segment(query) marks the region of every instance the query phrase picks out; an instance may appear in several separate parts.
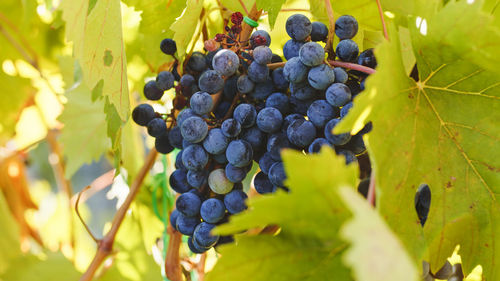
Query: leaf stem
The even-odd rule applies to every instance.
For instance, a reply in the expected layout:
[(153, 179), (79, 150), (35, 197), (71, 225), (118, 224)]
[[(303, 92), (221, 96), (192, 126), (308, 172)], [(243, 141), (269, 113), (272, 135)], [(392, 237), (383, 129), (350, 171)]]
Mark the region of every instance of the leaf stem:
[(382, 6), (380, 0), (376, 0), (377, 5), (379, 14), (381, 21), (383, 29), (385, 39), (389, 41), (389, 38), (385, 21), (384, 17), (383, 12)]
[(111, 228), (104, 237), (104, 238), (99, 241), (97, 251), (92, 261), (87, 269), (80, 279), (80, 281), (91, 281), (96, 272), (107, 257), (112, 253), (114, 241), (118, 231), (122, 223), (131, 204), (135, 198), (147, 174), (153, 165), (158, 153), (153, 147), (147, 156), (147, 157), (136, 178), (130, 187), (130, 191), (125, 200), (115, 215), (112, 222)]

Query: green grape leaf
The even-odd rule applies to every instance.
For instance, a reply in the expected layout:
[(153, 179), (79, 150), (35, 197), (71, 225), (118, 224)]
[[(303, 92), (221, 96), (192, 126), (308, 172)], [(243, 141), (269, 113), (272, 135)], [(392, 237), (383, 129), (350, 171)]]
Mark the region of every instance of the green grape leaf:
[(127, 44), (127, 54), (140, 54), (141, 59), (145, 61), (147, 65), (151, 67), (153, 71), (157, 71), (158, 67), (167, 61), (173, 58), (164, 54), (159, 49), (161, 41), (165, 38), (173, 36), (173, 31), (168, 28), (182, 12), (185, 7), (186, 1), (182, 0), (159, 1), (157, 0), (127, 0), (123, 2), (130, 6), (133, 6), (135, 10), (142, 11), (141, 16), (141, 20), (137, 36), (130, 44)]
[(173, 39), (176, 43), (177, 47), (177, 57), (182, 61), (183, 60), (190, 42), (197, 27), (203, 7), (203, 0), (187, 0), (187, 5), (182, 14), (170, 27), (170, 28), (174, 33)]
[[(351, 130), (356, 132), (368, 121), (372, 121), (374, 129), (365, 138), (376, 174), (377, 203), (381, 213), (417, 261), (430, 260), (431, 268), (437, 271), (459, 243), (465, 273), (469, 272), (478, 264), (482, 265), (486, 280), (500, 280), (500, 268), (494, 258), (500, 247), (495, 241), (500, 238), (499, 212), (500, 176), (500, 152), (498, 145), (500, 138), (500, 75), (487, 69), (481, 61), (474, 62), (456, 51), (463, 44), (469, 46), (482, 46), (482, 40), (471, 44), (468, 37), (459, 38), (439, 30), (444, 26), (441, 18), (447, 15), (449, 20), (456, 22), (455, 29), (460, 29), (467, 24), (451, 16), (453, 10), (460, 17), (471, 18), (470, 14), (475, 14), (481, 19), (480, 11), (463, 2), (450, 2), (434, 17), (421, 21), (419, 26), (409, 25), (419, 72), (419, 83), (406, 76), (400, 49), (396, 31), (391, 30), (391, 42), (385, 42), (376, 51), (378, 62), (377, 73), (368, 78), (366, 92), (355, 98), (353, 109), (335, 131)], [(414, 199), (417, 188), (423, 183), (429, 184), (432, 193), (430, 211), (424, 229), (420, 225), (414, 206)], [(493, 53), (499, 50), (484, 50)], [(409, 22), (417, 22), (414, 17)]]
[(88, 164), (99, 159), (101, 155), (108, 151), (111, 146), (110, 140), (104, 137), (107, 131), (106, 115), (103, 111), (104, 103), (101, 98), (93, 102), (91, 99), (91, 90), (83, 83), (77, 80), (73, 87), (66, 92), (68, 100), (59, 119), (65, 125), (62, 131), (60, 141), (64, 145), (63, 152), (66, 158), (66, 177), (69, 178), (84, 164)]
[[(357, 19), (361, 32), (362, 29), (377, 30), (381, 30), (382, 27), (377, 7), (376, 2), (371, 0), (355, 0), (347, 1), (329, 1), (331, 2), (335, 20), (342, 15), (351, 15)], [(328, 26), (329, 21), (324, 0), (309, 0), (311, 12), (314, 17)]]
[(66, 38), (73, 43), (73, 56), (81, 64), (85, 85), (92, 90), (100, 83), (102, 83), (102, 94), (115, 108), (122, 122), (127, 120), (129, 112), (129, 99), (126, 64), (126, 59), (123, 42), (121, 16), (120, 1), (108, 0), (92, 1), (79, 0), (75, 1), (63, 1), (61, 5), (63, 12), (63, 18), (66, 23)]
[(2, 101), (0, 104), (0, 139), (2, 142), (13, 135), (15, 131), (15, 126), (27, 99), (31, 96), (35, 94), (35, 89), (31, 87), (29, 79), (18, 77), (20, 76), (12, 76), (8, 75), (0, 69), (0, 85), (2, 85)]
[(224, 224), (216, 229), (217, 233), (229, 234), (252, 228), (275, 224), (282, 228), (277, 236), (263, 235), (242, 235), (236, 236), (237, 243), (221, 247), (220, 251), (222, 255), (215, 267), (207, 276), (207, 280), (243, 280), (249, 276), (254, 280), (329, 280), (331, 276), (335, 276), (335, 280), (351, 280), (349, 270), (341, 263), (341, 256), (348, 244), (338, 237), (338, 230), (349, 214), (341, 202), (336, 191), (339, 186), (355, 187), (358, 171), (356, 165), (345, 166), (343, 157), (339, 157), (330, 149), (325, 149), (320, 154), (307, 156), (297, 152), (287, 151), (283, 153), (285, 168), (288, 178), (286, 183), (290, 188), (290, 193), (278, 192), (273, 195), (260, 196), (249, 200), (249, 211), (233, 216), (228, 224)]
[(340, 236), (351, 243), (351, 245), (344, 254), (344, 262), (352, 267), (356, 281), (398, 281), (402, 280), (413, 281), (419, 280), (417, 268), (399, 240), (376, 211), (372, 208), (366, 200), (350, 188), (343, 187), (338, 190), (343, 203), (350, 209), (354, 216), (344, 224), (340, 231)]
[[(263, 9), (263, 10), (268, 12), (268, 18), (271, 29), (273, 28), (279, 13), (283, 4), (285, 4), (286, 0), (256, 0), (256, 5), (258, 9)], [(251, 7), (247, 7), (248, 10)]]

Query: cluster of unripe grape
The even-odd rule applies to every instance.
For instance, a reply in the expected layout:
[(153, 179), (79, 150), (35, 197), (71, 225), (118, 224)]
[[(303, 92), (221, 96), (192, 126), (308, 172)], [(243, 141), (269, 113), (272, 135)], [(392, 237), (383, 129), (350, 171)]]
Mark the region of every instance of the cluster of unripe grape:
[[(152, 106), (146, 103), (139, 105), (133, 110), (132, 117), (137, 124), (147, 127), (148, 134), (155, 138), (155, 147), (161, 153), (169, 153), (176, 148), (180, 150), (175, 161), (176, 170), (170, 175), (169, 182), (172, 189), (181, 195), (176, 199), (176, 208), (170, 216), (171, 226), (183, 234), (190, 236), (188, 244), (192, 252), (201, 253), (218, 244), (232, 241), (232, 237), (220, 237), (210, 232), (216, 225), (226, 222), (229, 216), (246, 210), (247, 195), (243, 190), (242, 181), (247, 177), (253, 177), (252, 185), (256, 192), (261, 194), (272, 193), (278, 189), (289, 190), (286, 186), (286, 175), (281, 156), (282, 149), (292, 149), (316, 154), (324, 146), (332, 147), (337, 153), (345, 156), (347, 164), (357, 160), (356, 156), (366, 152), (362, 136), (370, 130), (369, 125), (352, 137), (349, 133), (333, 134), (332, 130), (347, 113), (352, 106), (352, 100), (362, 89), (367, 75), (361, 72), (331, 66), (325, 59), (325, 49), (319, 42), (327, 40), (328, 27), (320, 22), (312, 22), (305, 16), (298, 14), (290, 16), (286, 23), (286, 30), (291, 39), (282, 47), (286, 62), (269, 48), (272, 39), (265, 30), (255, 30), (248, 40), (241, 38), (243, 15), (235, 12), (231, 17), (232, 27), (226, 27), (226, 32), (205, 42), (206, 53), (196, 52), (187, 57), (180, 77), (177, 65), (170, 71), (162, 71), (144, 86), (144, 96), (154, 102), (162, 98), (164, 91), (175, 88), (174, 108), (170, 114), (162, 115), (155, 112)], [(366, 50), (359, 55), (358, 45), (350, 39), (356, 35), (358, 28), (356, 20), (351, 16), (342, 16), (336, 21), (335, 33), (341, 40), (335, 49), (338, 59), (374, 68), (377, 64), (372, 50)], [(166, 38), (161, 44), (161, 50), (165, 53), (174, 56), (176, 49), (175, 41)], [(255, 175), (249, 175), (255, 161), (260, 169)]]

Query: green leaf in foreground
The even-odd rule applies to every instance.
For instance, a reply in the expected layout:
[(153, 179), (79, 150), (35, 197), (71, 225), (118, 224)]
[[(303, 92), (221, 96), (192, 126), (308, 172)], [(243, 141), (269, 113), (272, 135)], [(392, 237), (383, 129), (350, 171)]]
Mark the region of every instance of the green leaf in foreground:
[(262, 9), (268, 12), (268, 18), (270, 27), (273, 28), (279, 13), (283, 4), (285, 4), (286, 0), (256, 0), (256, 5), (258, 9)]
[(331, 149), (324, 149), (321, 154), (307, 156), (297, 152), (287, 151), (283, 153), (286, 172), (288, 176), (287, 184), (290, 188), (290, 193), (279, 192), (273, 195), (260, 196), (249, 200), (249, 211), (233, 217), (229, 223), (219, 227), (217, 231), (225, 234), (236, 233), (242, 230), (274, 224), (280, 225), (281, 230), (277, 236), (263, 235), (240, 235), (236, 237), (237, 243), (220, 248), (222, 256), (213, 270), (207, 276), (208, 280), (247, 280), (250, 275), (252, 280), (329, 280), (334, 275), (336, 280), (351, 280), (349, 270), (342, 264), (341, 255), (348, 245), (338, 237), (338, 230), (349, 214), (338, 197), (337, 188), (341, 186), (355, 187), (358, 172), (357, 165), (345, 166), (343, 157), (337, 157)]
[(351, 245), (344, 254), (344, 262), (352, 267), (356, 280), (361, 281), (398, 281), (402, 280), (411, 281), (418, 281), (418, 272), (415, 265), (401, 243), (388, 227), (383, 220), (369, 204), (366, 200), (350, 188), (342, 187), (339, 191), (340, 196), (345, 204), (353, 214), (353, 218), (346, 222), (341, 229), (340, 236), (351, 243)]
[[(377, 71), (367, 82), (367, 90), (356, 98), (354, 108), (336, 130), (358, 130), (370, 119), (373, 123), (374, 130), (365, 137), (376, 174), (378, 207), (383, 217), (400, 238), (416, 261), (429, 260), (433, 270), (439, 269), (459, 243), (465, 273), (469, 272), (479, 263), (487, 280), (500, 280), (500, 266), (495, 258), (500, 252), (500, 247), (497, 242), (500, 238), (499, 210), (500, 188), (500, 152), (498, 145), (500, 138), (500, 78), (498, 74), (490, 71), (464, 58), (457, 50), (461, 44), (472, 45), (467, 37), (442, 38), (448, 34), (436, 31), (442, 28), (442, 19), (452, 8), (459, 16), (470, 18), (470, 14), (482, 15), (477, 10), (463, 3), (449, 2), (447, 7), (434, 18), (427, 19), (425, 23), (426, 29), (419, 25), (418, 30), (411, 24), (411, 35), (419, 72), (419, 83), (405, 76), (401, 55), (397, 34), (391, 29), (391, 42), (385, 42), (376, 52), (379, 63)], [(429, 216), (423, 230), (418, 220), (414, 206), (414, 199), (417, 187), (426, 182), (430, 187), (432, 194)], [(461, 29), (465, 22), (457, 21), (454, 28)], [(476, 42), (478, 47), (484, 42)]]

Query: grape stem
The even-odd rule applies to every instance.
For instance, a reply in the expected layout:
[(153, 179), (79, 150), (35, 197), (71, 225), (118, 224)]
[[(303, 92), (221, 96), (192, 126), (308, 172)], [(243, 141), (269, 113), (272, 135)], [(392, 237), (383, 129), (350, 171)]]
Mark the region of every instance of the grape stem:
[(122, 223), (131, 204), (135, 198), (147, 174), (153, 165), (158, 153), (153, 147), (147, 156), (145, 161), (133, 183), (131, 184), (129, 193), (124, 202), (118, 210), (113, 219), (112, 224), (110, 229), (104, 237), (98, 241), (98, 249), (92, 261), (85, 272), (80, 279), (80, 281), (90, 281), (107, 257), (113, 253), (113, 245), (118, 231)]
[[(328, 63), (332, 66), (341, 67), (345, 68), (359, 71), (364, 73), (371, 74), (376, 73), (376, 70), (365, 66), (353, 63), (344, 62), (340, 61), (328, 60)], [(267, 64), (268, 68), (271, 70), (273, 70), (280, 67), (284, 67), (284, 66), (286, 62), (278, 62), (280, 63), (275, 63)]]
[(325, 50), (328, 54), (328, 58), (332, 58), (332, 60), (335, 56), (333, 49), (333, 43), (335, 28), (335, 21), (331, 3), (330, 0), (325, 0), (325, 6), (327, 13), (329, 21), (329, 25), (328, 36), (327, 41), (325, 46)]
[(389, 38), (385, 21), (384, 17), (383, 12), (382, 6), (380, 0), (376, 0), (377, 5), (383, 29), (385, 39), (389, 41)]

